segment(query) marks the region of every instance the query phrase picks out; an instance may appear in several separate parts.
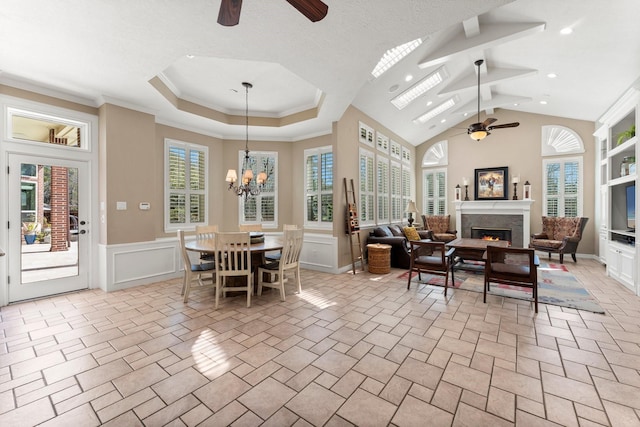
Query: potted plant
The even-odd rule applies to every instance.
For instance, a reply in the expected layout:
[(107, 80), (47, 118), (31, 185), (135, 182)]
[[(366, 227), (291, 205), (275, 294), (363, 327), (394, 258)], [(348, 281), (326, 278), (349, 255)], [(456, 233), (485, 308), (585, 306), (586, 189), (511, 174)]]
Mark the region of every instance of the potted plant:
[(629, 129), (617, 135), (617, 145), (620, 145), (626, 141), (634, 137), (635, 135), (635, 125), (631, 125)]
[(33, 244), (40, 229), (40, 224), (36, 222), (28, 222), (22, 224), (22, 230), (26, 244)]

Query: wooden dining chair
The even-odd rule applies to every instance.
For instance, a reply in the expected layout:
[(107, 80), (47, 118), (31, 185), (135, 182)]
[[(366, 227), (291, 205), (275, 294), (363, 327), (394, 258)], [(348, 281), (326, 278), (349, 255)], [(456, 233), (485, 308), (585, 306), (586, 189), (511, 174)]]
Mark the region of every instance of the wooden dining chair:
[[(218, 231), (218, 224), (214, 225), (208, 225), (196, 226), (196, 240), (201, 240), (214, 239), (215, 235)], [(202, 252), (200, 255), (201, 262), (206, 262), (215, 260), (212, 254)]]
[[(192, 283), (196, 282), (198, 286), (202, 288), (209, 287), (216, 287), (216, 277), (215, 262), (199, 263), (193, 264), (185, 247), (184, 231), (179, 229), (177, 233), (184, 266), (184, 276), (181, 294), (184, 296), (183, 301), (187, 303)], [(211, 276), (210, 283), (205, 283), (205, 276), (209, 275)]]
[[(451, 259), (454, 252), (455, 248), (447, 250), (444, 242), (427, 241), (421, 240), (419, 241), (410, 241), (411, 256), (410, 257), (410, 265), (407, 289), (410, 289), (412, 274), (415, 270), (418, 274), (418, 279), (421, 280), (421, 273), (426, 273), (445, 277), (444, 287), (445, 287), (444, 295), (447, 295), (449, 271), (451, 270)], [(454, 284), (453, 270), (451, 273), (452, 279), (452, 287)]]
[[(217, 278), (216, 287), (215, 308), (217, 308), (219, 303), (219, 296), (222, 292), (226, 297), (226, 292), (231, 291), (247, 291), (247, 307), (250, 307), (253, 289), (250, 236), (248, 232), (218, 232), (215, 237), (216, 274)], [(245, 278), (246, 282), (241, 285), (234, 281), (232, 285), (228, 281), (229, 277)]]
[[(267, 262), (271, 262), (280, 260), (282, 252), (280, 251), (272, 251), (274, 252), (269, 252), (265, 253), (265, 259)], [(294, 230), (298, 229), (298, 226), (294, 224), (283, 224), (283, 231), (288, 230)]]
[(485, 268), (483, 298), (483, 302), (486, 303), (486, 297), (491, 282), (533, 289), (532, 290), (532, 299), (534, 303), (535, 313), (538, 313), (538, 292), (537, 269), (539, 263), (539, 259), (535, 254), (535, 250), (531, 248), (525, 248), (500, 247), (488, 245), (485, 255)]
[(262, 226), (261, 224), (240, 224), (239, 227), (239, 231), (244, 232), (256, 232), (263, 231)]
[[(280, 290), (280, 297), (281, 301), (285, 301), (285, 284), (288, 280), (286, 273), (293, 273), (297, 286), (299, 295), (301, 293), (300, 266), (299, 260), (303, 243), (304, 230), (300, 229), (284, 229), (284, 236), (283, 247), (280, 259), (277, 261), (261, 265), (258, 269), (258, 295), (261, 295), (263, 287), (275, 288)], [(269, 277), (268, 281), (264, 280), (265, 276)]]

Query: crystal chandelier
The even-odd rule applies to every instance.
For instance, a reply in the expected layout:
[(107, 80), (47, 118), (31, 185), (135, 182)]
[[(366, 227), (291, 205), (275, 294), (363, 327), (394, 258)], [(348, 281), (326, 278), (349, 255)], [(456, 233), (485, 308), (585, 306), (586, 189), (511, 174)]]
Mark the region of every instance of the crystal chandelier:
[(228, 190), (233, 191), (237, 195), (245, 198), (245, 200), (250, 196), (255, 196), (259, 194), (268, 178), (266, 172), (260, 172), (254, 181), (254, 177), (249, 154), (248, 143), (249, 139), (248, 134), (249, 125), (248, 104), (248, 95), (249, 89), (253, 87), (251, 83), (243, 82), (242, 84), (246, 90), (246, 108), (245, 113), (246, 123), (245, 155), (243, 161), (241, 173), (241, 181), (236, 186), (235, 183), (239, 180), (235, 169), (229, 169), (227, 173), (226, 180), (229, 184)]

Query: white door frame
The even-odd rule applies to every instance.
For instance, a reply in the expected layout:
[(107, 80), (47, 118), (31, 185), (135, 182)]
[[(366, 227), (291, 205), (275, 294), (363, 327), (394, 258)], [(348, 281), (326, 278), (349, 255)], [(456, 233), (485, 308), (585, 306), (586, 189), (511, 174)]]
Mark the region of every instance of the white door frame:
[[(99, 269), (98, 264), (98, 249), (100, 229), (98, 203), (98, 117), (91, 114), (4, 95), (0, 95), (1, 116), (0, 121), (0, 179), (0, 192), (3, 201), (0, 205), (0, 246), (7, 255), (0, 258), (0, 306), (8, 305), (9, 301), (9, 288), (7, 282), (10, 268), (9, 263), (20, 260), (19, 254), (12, 256), (7, 250), (9, 246), (9, 208), (8, 204), (9, 184), (7, 169), (10, 156), (19, 155), (45, 157), (52, 159), (67, 159), (86, 163), (89, 191), (86, 215), (89, 231), (84, 237), (87, 243), (87, 288), (98, 288)], [(11, 113), (15, 110), (32, 113), (39, 116), (82, 123), (84, 131), (84, 145), (81, 149), (36, 142), (18, 140), (11, 136)]]

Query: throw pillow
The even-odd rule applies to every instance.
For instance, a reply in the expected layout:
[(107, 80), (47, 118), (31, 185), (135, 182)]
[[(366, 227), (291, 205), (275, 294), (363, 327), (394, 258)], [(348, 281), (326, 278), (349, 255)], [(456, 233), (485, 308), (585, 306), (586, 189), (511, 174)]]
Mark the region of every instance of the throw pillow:
[(404, 227), (403, 231), (408, 240), (412, 241), (416, 241), (421, 240), (420, 236), (415, 227)]

